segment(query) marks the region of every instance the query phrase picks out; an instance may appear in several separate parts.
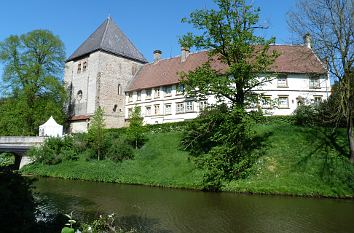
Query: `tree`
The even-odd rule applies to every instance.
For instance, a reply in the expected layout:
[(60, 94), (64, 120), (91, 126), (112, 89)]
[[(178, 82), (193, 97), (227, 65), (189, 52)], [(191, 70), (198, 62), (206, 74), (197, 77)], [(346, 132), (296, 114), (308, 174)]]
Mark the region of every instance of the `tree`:
[[(7, 121), (15, 129), (0, 133), (4, 134), (16, 134), (33, 135), (37, 133), (37, 127), (52, 115), (60, 122), (64, 122), (65, 116), (63, 110), (63, 106), (66, 99), (66, 93), (63, 84), (62, 76), (65, 58), (64, 46), (61, 40), (49, 31), (45, 30), (35, 30), (19, 36), (15, 35), (10, 36), (0, 43), (0, 60), (4, 65), (4, 70), (2, 84), (2, 90), (4, 98), (0, 107), (0, 111), (6, 113), (0, 116), (0, 125), (6, 127)], [(17, 118), (16, 120), (11, 118)]]
[(145, 130), (143, 126), (143, 120), (141, 116), (141, 108), (139, 107), (134, 107), (134, 109), (131, 115), (129, 127), (127, 133), (128, 137), (128, 141), (130, 141), (134, 146), (137, 149), (143, 145), (146, 138), (144, 134)]
[[(209, 61), (194, 71), (187, 73), (182, 73), (182, 83), (185, 84), (187, 93), (192, 96), (202, 97), (212, 94), (221, 99), (228, 99), (233, 105), (243, 109), (246, 103), (253, 100), (255, 96), (253, 89), (271, 80), (271, 76), (267, 75), (263, 78), (258, 78), (259, 74), (265, 74), (269, 71), (269, 67), (274, 61), (278, 55), (275, 51), (270, 51), (270, 44), (275, 42), (275, 38), (267, 40), (255, 34), (255, 30), (263, 27), (258, 25), (260, 9), (247, 4), (245, 0), (215, 0), (218, 9), (204, 10), (197, 10), (191, 13), (189, 18), (184, 18), (181, 22), (188, 22), (201, 33), (196, 35), (188, 33), (179, 40), (182, 47), (195, 47), (198, 49), (205, 49), (209, 51)], [(227, 67), (226, 70), (217, 70), (211, 63), (216, 60), (219, 60)], [(198, 92), (194, 92), (197, 88)]]
[(97, 159), (100, 160), (101, 158), (102, 150), (104, 149), (105, 141), (104, 143), (105, 135), (105, 129), (104, 131), (105, 125), (103, 116), (104, 112), (101, 107), (98, 107), (95, 112), (93, 117), (92, 118), (88, 133), (93, 149), (95, 150), (97, 155)]
[(354, 163), (354, 136), (353, 132), (354, 104), (354, 70), (353, 66), (354, 58), (354, 2), (351, 0), (299, 0), (297, 3), (297, 9), (288, 13), (288, 23), (291, 29), (300, 36), (309, 33), (314, 39), (313, 49), (320, 57), (323, 61), (327, 61), (330, 74), (338, 83), (336, 94), (336, 109), (331, 116), (334, 122), (338, 122), (344, 116), (346, 120), (349, 149), (350, 150), (349, 157), (352, 163)]

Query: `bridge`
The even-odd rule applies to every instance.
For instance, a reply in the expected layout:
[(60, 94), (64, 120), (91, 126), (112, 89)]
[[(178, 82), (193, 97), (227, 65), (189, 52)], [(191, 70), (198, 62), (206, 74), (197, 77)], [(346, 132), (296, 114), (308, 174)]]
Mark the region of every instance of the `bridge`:
[(25, 156), (25, 152), (32, 147), (39, 146), (42, 144), (47, 137), (22, 136), (8, 136), (4, 137), (0, 137), (0, 153), (2, 152), (6, 152), (13, 153), (15, 157), (15, 168), (21, 168), (25, 165), (31, 162), (31, 159), (27, 156)]

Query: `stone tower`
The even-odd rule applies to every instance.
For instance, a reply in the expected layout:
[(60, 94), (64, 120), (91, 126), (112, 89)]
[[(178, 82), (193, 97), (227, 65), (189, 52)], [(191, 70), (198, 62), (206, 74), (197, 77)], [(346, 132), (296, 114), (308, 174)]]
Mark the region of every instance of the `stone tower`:
[(69, 92), (70, 100), (69, 104), (70, 120), (70, 132), (82, 132), (87, 130), (90, 120), (96, 109), (100, 106), (104, 111), (105, 124), (109, 128), (116, 128), (123, 127), (125, 122), (124, 117), (125, 91), (129, 82), (133, 78), (136, 73), (147, 61), (144, 57), (118, 27), (109, 16), (70, 57), (66, 60), (64, 80)]

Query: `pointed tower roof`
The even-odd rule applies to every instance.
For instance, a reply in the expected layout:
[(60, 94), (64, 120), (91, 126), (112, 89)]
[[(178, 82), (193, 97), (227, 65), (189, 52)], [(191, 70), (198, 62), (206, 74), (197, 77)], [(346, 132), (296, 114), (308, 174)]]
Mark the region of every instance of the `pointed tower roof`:
[(99, 50), (103, 51), (135, 60), (145, 63), (147, 63), (147, 61), (140, 51), (139, 51), (127, 37), (119, 28), (112, 19), (113, 18), (109, 17), (96, 29), (96, 31), (90, 35), (88, 39), (82, 43), (80, 47), (66, 60), (70, 61), (83, 56), (87, 55), (91, 53)]

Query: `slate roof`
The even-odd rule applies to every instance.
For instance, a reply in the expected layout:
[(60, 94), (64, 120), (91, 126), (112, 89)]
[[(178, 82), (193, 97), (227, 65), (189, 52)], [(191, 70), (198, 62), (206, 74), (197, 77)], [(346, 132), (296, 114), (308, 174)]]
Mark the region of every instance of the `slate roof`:
[[(136, 75), (129, 85), (126, 91), (131, 91), (180, 83), (179, 82), (180, 78), (178, 74), (183, 71), (186, 72), (194, 70), (208, 60), (208, 54), (205, 50), (197, 53), (193, 53), (188, 56), (185, 62), (181, 62), (180, 56), (173, 58), (160, 60), (157, 62), (144, 65)], [(311, 49), (307, 48), (306, 46), (284, 45), (272, 45), (269, 51), (276, 50), (280, 55), (270, 68), (270, 72), (283, 73), (316, 74), (326, 74), (327, 72), (324, 66)], [(227, 66), (215, 58), (211, 64), (213, 68), (222, 72), (226, 70)]]
[(96, 51), (103, 51), (114, 54), (120, 56), (126, 57), (144, 63), (148, 62), (142, 54), (119, 28), (110, 16), (96, 29), (96, 31), (89, 36), (81, 45), (66, 61), (71, 61)]

